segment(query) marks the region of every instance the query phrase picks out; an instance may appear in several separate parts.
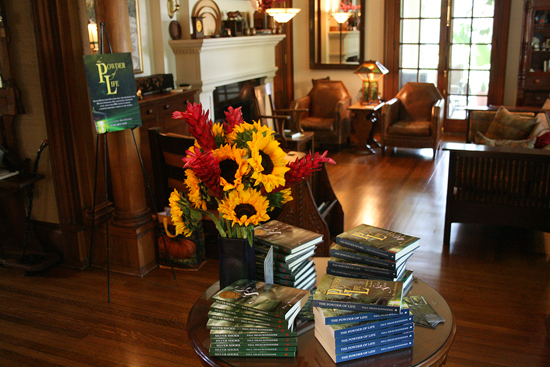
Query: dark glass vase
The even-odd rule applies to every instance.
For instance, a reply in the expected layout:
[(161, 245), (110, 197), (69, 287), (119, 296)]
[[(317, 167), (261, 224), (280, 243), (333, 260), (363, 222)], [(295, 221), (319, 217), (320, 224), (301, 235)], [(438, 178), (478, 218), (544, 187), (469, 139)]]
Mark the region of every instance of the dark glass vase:
[(222, 289), (238, 280), (243, 279), (256, 280), (255, 259), (255, 250), (254, 246), (250, 246), (248, 239), (228, 238), (218, 237), (219, 251), (219, 269), (220, 289)]

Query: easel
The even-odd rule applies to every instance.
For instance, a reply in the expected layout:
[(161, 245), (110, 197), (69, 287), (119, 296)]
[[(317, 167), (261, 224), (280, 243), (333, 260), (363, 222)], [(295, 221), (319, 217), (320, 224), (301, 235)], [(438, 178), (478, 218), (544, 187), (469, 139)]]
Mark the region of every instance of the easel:
[[(104, 136), (103, 143), (105, 186), (105, 203), (106, 227), (107, 273), (108, 301), (110, 304), (110, 252), (109, 229), (109, 209), (107, 203), (109, 202), (108, 189), (107, 147), (107, 132), (101, 133), (97, 133)], [(92, 210), (92, 221), (90, 245), (89, 257), (88, 262), (88, 266), (91, 266), (92, 253), (94, 236), (95, 218), (96, 195), (97, 183), (98, 158), (99, 150), (99, 135), (96, 140), (96, 153), (94, 173), (94, 186)], [(152, 203), (154, 212), (158, 217), (158, 213), (149, 183), (139, 148), (137, 142), (134, 131), (138, 126), (136, 125), (130, 129), (132, 134), (146, 184), (149, 196)], [(107, 33), (105, 29), (105, 23), (100, 23), (101, 35), (99, 41), (99, 54), (104, 54), (104, 36), (107, 41), (110, 53), (113, 53)], [(174, 268), (170, 258), (168, 258), (174, 279), (176, 279)], [(168, 254), (168, 251), (164, 236), (161, 236), (166, 251)], [(161, 234), (163, 229), (161, 223), (157, 220)]]

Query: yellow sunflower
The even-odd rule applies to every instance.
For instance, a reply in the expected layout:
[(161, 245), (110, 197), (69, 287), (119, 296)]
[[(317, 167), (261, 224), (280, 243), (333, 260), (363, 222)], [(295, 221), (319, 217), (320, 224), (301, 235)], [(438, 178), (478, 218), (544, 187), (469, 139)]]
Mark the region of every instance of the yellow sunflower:
[(266, 136), (256, 133), (253, 137), (252, 141), (248, 143), (251, 152), (251, 156), (248, 160), (249, 165), (253, 170), (252, 179), (256, 180), (255, 185), (263, 184), (265, 191), (270, 193), (274, 188), (285, 185), (285, 174), (289, 169), (286, 165), (285, 157), (286, 153), (279, 147), (279, 143), (271, 138), (271, 136)]
[(224, 131), (223, 124), (221, 123), (215, 123), (212, 128), (212, 130), (214, 134), (215, 137), (222, 136), (224, 136), (225, 132)]
[(231, 221), (232, 226), (237, 225), (245, 226), (252, 225), (257, 225), (261, 222), (269, 220), (267, 213), (269, 202), (260, 192), (251, 188), (246, 190), (234, 190), (228, 193), (227, 198), (221, 201), (218, 210), (223, 216), (227, 220)]
[(171, 216), (172, 222), (175, 227), (176, 235), (183, 234), (187, 237), (191, 235), (191, 231), (185, 224), (182, 217), (183, 213), (178, 203), (181, 199), (179, 192), (175, 189), (171, 194), (169, 200), (171, 211)]
[(184, 182), (188, 189), (188, 198), (195, 208), (207, 210), (207, 206), (205, 201), (201, 195), (200, 185), (200, 181), (195, 174), (190, 168), (185, 171), (186, 175)]
[(241, 179), (248, 173), (249, 169), (248, 163), (245, 159), (247, 153), (245, 149), (240, 149), (235, 146), (231, 146), (227, 144), (220, 147), (220, 148), (213, 151), (214, 157), (218, 159), (220, 163), (221, 174), (220, 175), (220, 183), (224, 191), (228, 191), (236, 188), (243, 190), (244, 186)]
[(263, 135), (267, 136), (267, 135), (271, 136), (274, 132), (268, 127), (263, 125), (258, 121), (251, 123), (244, 123), (237, 125), (231, 133), (227, 135), (227, 141), (233, 145), (236, 141), (242, 141), (244, 142), (250, 140), (253, 133), (260, 133)]
[(293, 200), (292, 195), (291, 197), (292, 189), (290, 188), (286, 188), (288, 189), (281, 190), (280, 193), (281, 193), (283, 197), (281, 201), (281, 204), (285, 204), (288, 202)]

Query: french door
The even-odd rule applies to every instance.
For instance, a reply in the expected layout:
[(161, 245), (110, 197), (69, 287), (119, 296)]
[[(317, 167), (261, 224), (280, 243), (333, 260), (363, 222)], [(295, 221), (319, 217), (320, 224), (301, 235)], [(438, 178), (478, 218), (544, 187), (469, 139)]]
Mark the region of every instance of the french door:
[(402, 0), (387, 2), (386, 13), (390, 43), (386, 45), (388, 65), (392, 77), (386, 80), (386, 98), (391, 98), (408, 82), (427, 82), (434, 83), (446, 99), (445, 114), (446, 118), (445, 127), (447, 131), (462, 131), (465, 127), (466, 107), (502, 104), (504, 81), (506, 46), (508, 36), (509, 0)]

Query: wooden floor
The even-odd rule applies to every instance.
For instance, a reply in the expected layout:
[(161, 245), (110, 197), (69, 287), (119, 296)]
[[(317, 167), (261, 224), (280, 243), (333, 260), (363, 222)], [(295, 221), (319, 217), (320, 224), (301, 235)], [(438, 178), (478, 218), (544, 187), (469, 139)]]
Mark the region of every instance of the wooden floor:
[[(442, 151), (433, 162), (430, 150), (397, 150), (383, 155), (355, 155), (351, 149), (332, 154), (338, 165), (329, 167), (329, 176), (344, 209), (347, 229), (364, 222), (421, 237), (421, 246), (408, 262), (407, 267), (442, 294), (450, 306), (457, 324), (457, 332), (446, 366), (550, 366), (550, 337), (546, 320), (550, 312), (550, 234), (510, 228), (454, 224), (452, 228), (451, 247), (446, 249), (442, 244), (448, 155)], [(188, 344), (185, 326), (187, 315), (194, 301), (218, 277), (216, 260), (209, 260), (199, 272), (177, 272), (175, 281), (169, 269), (156, 269), (143, 278), (111, 274), (110, 287), (111, 303), (107, 302), (107, 273), (96, 269), (80, 271), (59, 267), (35, 274), (22, 276), (0, 267), (0, 366), (200, 366), (200, 361)]]

